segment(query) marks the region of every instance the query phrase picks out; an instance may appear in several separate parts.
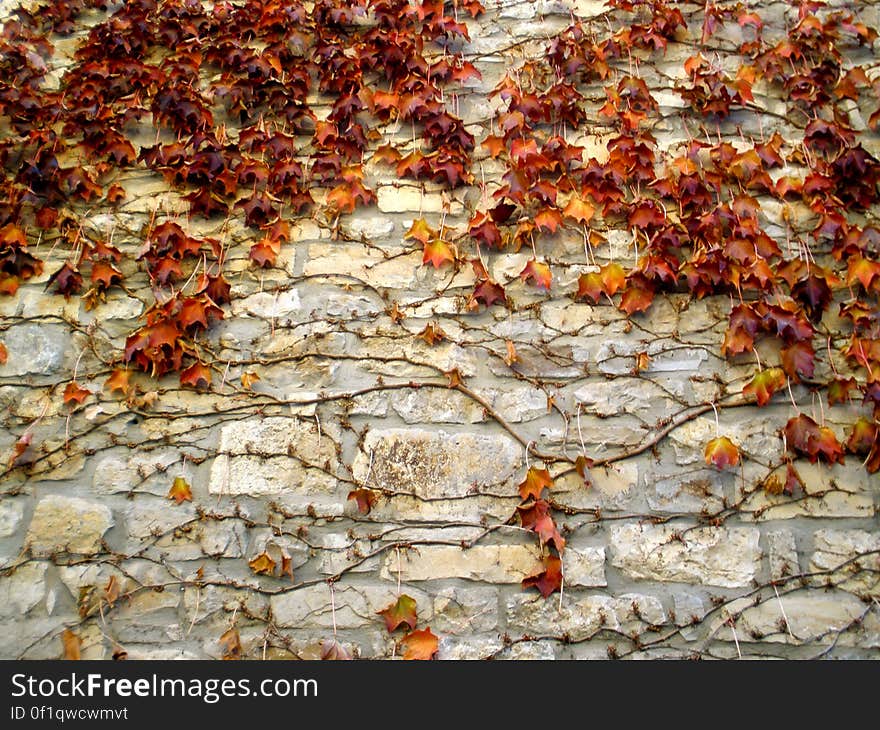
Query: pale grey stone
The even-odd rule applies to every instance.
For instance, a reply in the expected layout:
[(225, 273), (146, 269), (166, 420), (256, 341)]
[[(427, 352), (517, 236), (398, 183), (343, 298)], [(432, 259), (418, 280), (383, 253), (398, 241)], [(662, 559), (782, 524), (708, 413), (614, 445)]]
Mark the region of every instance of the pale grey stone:
[(8, 359), (3, 368), (3, 377), (10, 377), (26, 375), (42, 375), (58, 371), (64, 363), (65, 354), (71, 349), (71, 338), (69, 330), (62, 325), (29, 323), (12, 326), (4, 333), (3, 340), (8, 352)]
[(612, 564), (631, 578), (646, 580), (697, 583), (727, 587), (747, 587), (755, 579), (760, 563), (759, 531), (755, 528), (723, 528), (705, 527), (692, 529), (683, 535), (681, 527), (626, 524), (611, 527)]
[(22, 500), (17, 500), (10, 497), (5, 497), (0, 502), (0, 537), (7, 537), (14, 535), (22, 521), (24, 513), (24, 505)]
[(335, 491), (336, 479), (321, 469), (336, 462), (334, 443), (325, 435), (319, 434), (317, 423), (291, 418), (252, 418), (228, 424), (221, 429), (219, 443), (219, 454), (212, 463), (208, 492), (216, 494), (280, 494), (288, 492), (304, 495), (326, 495)]
[(564, 550), (563, 557), (564, 578), (566, 586), (599, 587), (607, 585), (605, 573), (605, 547), (588, 547), (578, 548), (568, 544)]
[(591, 637), (603, 628), (619, 631), (643, 630), (648, 625), (662, 625), (667, 618), (659, 600), (652, 596), (633, 594), (617, 598), (601, 595), (574, 596), (568, 593), (564, 595), (561, 602), (557, 599), (547, 600), (532, 592), (517, 594), (508, 599), (507, 606), (508, 627), (516, 631), (540, 635), (566, 635), (571, 641), (582, 641)]

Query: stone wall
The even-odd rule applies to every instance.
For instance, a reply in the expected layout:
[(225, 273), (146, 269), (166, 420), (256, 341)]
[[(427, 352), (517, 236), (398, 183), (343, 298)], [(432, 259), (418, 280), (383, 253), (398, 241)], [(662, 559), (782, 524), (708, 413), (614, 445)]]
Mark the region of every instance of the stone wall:
[[(45, 242), (31, 247), (46, 263), (43, 272), (0, 301), (6, 362), (0, 369), (0, 451), (5, 455), (0, 508), (0, 658), (56, 658), (66, 629), (80, 639), (82, 658), (212, 658), (235, 652), (235, 631), (245, 658), (316, 658), (334, 641), (355, 658), (398, 657), (402, 632), (389, 634), (379, 613), (403, 593), (416, 599), (418, 623), (440, 637), (438, 658), (873, 657), (880, 646), (880, 533), (876, 513), (880, 482), (852, 455), (842, 464), (795, 462), (804, 486), (794, 497), (764, 489), (769, 476), (784, 469), (780, 429), (798, 408), (816, 414), (820, 407), (807, 386), (795, 384), (760, 410), (740, 396), (756, 367), (753, 358), (724, 358), (719, 351), (731, 305), (728, 297), (693, 298), (686, 293), (659, 294), (647, 314), (629, 317), (606, 301), (594, 305), (574, 299), (579, 275), (592, 270), (579, 230), (541, 237), (540, 252), (555, 274), (550, 292), (531, 286), (519, 276), (533, 251), (483, 252), (494, 278), (505, 285), (509, 305), (468, 310), (466, 302), (475, 280), (470, 268), (423, 266), (421, 248), (404, 236), (416, 219), (465, 230), (470, 213), (499, 185), (504, 166), (477, 149), (473, 185), (446, 191), (368, 167), (378, 201), (332, 224), (318, 214), (297, 216), (274, 268), (254, 268), (246, 254), (255, 234), (239, 220), (190, 220), (187, 230), (224, 240), (233, 301), (200, 341), (215, 373), (209, 389), (181, 388), (176, 377), (133, 373), (127, 398), (104, 385), (152, 296), (144, 267), (131, 256), (121, 263), (127, 290), (113, 287), (96, 307), (43, 290), (68, 253)], [(501, 103), (489, 95), (510, 67), (546, 57), (548, 42), (577, 15), (604, 33), (621, 15), (598, 2), (487, 1), (484, 16), (465, 20), (471, 39), (462, 49), (483, 75), (457, 91), (457, 111), (480, 142)], [(133, 167), (120, 179), (127, 197), (115, 210), (97, 208), (82, 218), (85, 233), (136, 253), (146, 221), (185, 217), (186, 206), (157, 174)], [(541, 569), (542, 547), (515, 517), (525, 472), (546, 466), (556, 480), (550, 492), (555, 522), (566, 539), (563, 590), (545, 598), (520, 583)], [(661, 112), (652, 127), (660, 150), (672, 150), (690, 134), (672, 85), (700, 38), (699, 6), (684, 5), (690, 28), (662, 52), (633, 51)], [(735, 141), (781, 131), (793, 149), (803, 131), (789, 122), (777, 90), (755, 87), (755, 110), (732, 115), (716, 131)], [(605, 99), (602, 83), (587, 88), (590, 122), (567, 135), (601, 161), (612, 129), (595, 112)], [(762, 200), (761, 225), (780, 241), (790, 226), (810, 228), (808, 208)], [(719, 431), (740, 445), (741, 465), (724, 471), (706, 465), (703, 449)], [(610, 225), (598, 259), (632, 262), (632, 234), (625, 226)], [(839, 432), (865, 409), (857, 402), (824, 409), (823, 418)], [(710, 44), (721, 57), (739, 42), (740, 27), (731, 22)], [(64, 403), (63, 390), (71, 380), (90, 391), (82, 402)], [(789, 4), (776, 2), (759, 8), (781, 26)], [(191, 500), (167, 498), (178, 476), (191, 487)], [(374, 502), (366, 515), (349, 493), (366, 488)], [(877, 7), (858, 3), (863, 22), (878, 27)], [(432, 322), (446, 334), (433, 345), (419, 335)], [(871, 99), (851, 105), (854, 123), (873, 109)], [(579, 454), (594, 460), (583, 479), (572, 465)], [(867, 130), (860, 141), (876, 155), (878, 136)], [(871, 46), (852, 50), (857, 64), (873, 57)], [(13, 456), (24, 434), (31, 438), (24, 459)], [(68, 54), (82, 35), (57, 40)], [(406, 126), (384, 133), (406, 141)], [(89, 10), (89, 24), (105, 16)]]

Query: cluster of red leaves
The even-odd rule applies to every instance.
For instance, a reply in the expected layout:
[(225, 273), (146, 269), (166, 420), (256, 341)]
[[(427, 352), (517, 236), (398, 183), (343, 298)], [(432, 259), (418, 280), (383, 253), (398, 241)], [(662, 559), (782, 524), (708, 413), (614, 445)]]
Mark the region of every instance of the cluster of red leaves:
[(552, 489), (555, 483), (548, 470), (530, 467), (524, 480), (518, 488), (522, 502), (517, 508), (517, 519), (522, 527), (535, 533), (538, 537), (542, 552), (542, 569), (535, 574), (527, 577), (522, 582), (523, 589), (534, 587), (545, 597), (561, 589), (563, 580), (562, 559), (566, 541), (561, 535), (551, 514), (551, 504), (544, 497), (544, 491)]
[[(290, 218), (306, 213), (320, 199), (331, 218), (375, 202), (375, 193), (367, 187), (364, 161), (385, 123), (404, 121), (421, 131), (421, 145), (405, 151), (386, 145), (372, 156), (396, 164), (398, 176), (456, 186), (471, 182), (470, 156), (475, 140), (445, 102), (444, 86), (465, 84), (480, 73), (449, 45), (470, 36), (462, 17), (477, 17), (484, 9), (478, 1), (318, 0), (314, 3), (261, 0), (209, 5), (188, 0), (133, 0), (111, 8), (102, 0), (53, 0), (35, 12), (20, 9), (4, 27), (0, 41), (0, 114), (11, 132), (0, 138), (0, 294), (14, 294), (20, 282), (41, 273), (43, 263), (28, 251), (28, 237), (42, 231), (70, 244), (71, 258), (49, 278), (53, 291), (67, 297), (82, 293), (89, 308), (100, 303), (113, 285), (124, 286), (124, 253), (102, 242), (90, 241), (66, 212), (80, 203), (122, 203), (127, 192), (116, 180), (120, 171), (140, 165), (157, 172), (188, 201), (190, 215), (210, 218), (240, 214), (246, 224), (264, 234), (250, 247), (249, 258), (255, 267), (274, 267), (282, 246), (291, 239)], [(197, 358), (195, 337), (221, 314), (230, 293), (222, 273), (226, 252), (219, 241), (189, 236), (178, 221), (167, 220), (149, 228), (136, 258), (145, 264), (158, 302), (146, 315), (146, 324), (128, 338), (123, 359), (156, 376), (179, 370), (182, 382), (206, 388), (211, 370)], [(105, 18), (92, 25), (56, 91), (44, 83), (55, 51), (50, 37), (72, 32), (83, 10), (104, 10)], [(136, 148), (132, 132), (149, 120), (159, 129), (154, 146)], [(331, 99), (330, 113), (319, 121), (309, 102), (317, 92)], [(186, 296), (174, 287), (190, 282), (200, 262), (206, 272)], [(228, 132), (224, 116), (232, 120), (238, 132)], [(81, 159), (81, 165), (64, 166), (65, 159)], [(435, 48), (446, 49), (442, 58), (435, 59)], [(442, 252), (430, 257), (439, 266)]]
[[(735, 146), (731, 141), (694, 140), (662, 156), (648, 128), (659, 108), (647, 85), (637, 74), (619, 75), (605, 87), (605, 103), (597, 112), (617, 130), (608, 143), (608, 160), (588, 159), (559, 133), (564, 126), (578, 127), (586, 115), (582, 84), (613, 79), (614, 64), (632, 45), (664, 53), (667, 41), (687, 32), (679, 10), (661, 1), (641, 2), (615, 1), (610, 5), (633, 16), (630, 26), (601, 38), (577, 19), (551, 42), (545, 60), (527, 62), (504, 78), (492, 93), (506, 104), (495, 118), (497, 129), (482, 142), (489, 155), (505, 162), (507, 169), (491, 206), (474, 214), (467, 234), (484, 250), (517, 249), (542, 235), (553, 236), (562, 228), (582, 229), (587, 248), (600, 251), (605, 239), (589, 226), (598, 221), (632, 230), (636, 263), (629, 269), (613, 261), (580, 276), (575, 297), (594, 303), (620, 295), (617, 306), (629, 316), (648, 311), (657, 293), (687, 291), (697, 298), (723, 294), (735, 299), (720, 352), (730, 358), (755, 351), (756, 339), (764, 335), (778, 341), (779, 364), (760, 371), (743, 390), (763, 405), (791, 380), (819, 388), (815, 339), (835, 302), (854, 332), (840, 351), (856, 372), (856, 377), (836, 377), (826, 385), (830, 404), (843, 402), (860, 390), (876, 421), (880, 412), (880, 311), (880, 232), (854, 217), (877, 204), (880, 163), (861, 145), (841, 102), (857, 99), (871, 87), (862, 68), (844, 69), (842, 47), (872, 43), (877, 33), (844, 11), (826, 11), (822, 2), (801, 2), (793, 30), (775, 45), (767, 42), (761, 17), (743, 6), (707, 6), (703, 27), (703, 42), (729, 23), (738, 23), (749, 38), (741, 47), (742, 63), (734, 78), (699, 53), (684, 62), (688, 81), (676, 87), (696, 116), (723, 120), (752, 102), (752, 85), (759, 80), (775, 84), (784, 97), (809, 109), (802, 145), (787, 141), (778, 133)], [(785, 213), (790, 202), (807, 206), (816, 217), (808, 240), (800, 237), (783, 248), (763, 227), (762, 197), (777, 198)], [(481, 259), (469, 305), (507, 302), (502, 289), (487, 297), (486, 287), (493, 284)], [(535, 258), (520, 275), (524, 281), (548, 290), (553, 279), (550, 267)], [(720, 442), (706, 454), (711, 464), (734, 465), (733, 450)], [(802, 178), (778, 173), (788, 165), (807, 168)], [(816, 439), (806, 439), (811, 451), (797, 453), (813, 457)], [(869, 124), (876, 127), (879, 109)]]

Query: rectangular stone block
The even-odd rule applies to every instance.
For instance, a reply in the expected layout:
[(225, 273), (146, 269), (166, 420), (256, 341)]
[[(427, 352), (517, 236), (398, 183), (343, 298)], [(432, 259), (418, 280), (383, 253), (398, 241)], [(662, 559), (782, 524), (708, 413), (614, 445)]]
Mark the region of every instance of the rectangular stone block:
[(744, 587), (750, 585), (756, 577), (760, 564), (759, 531), (755, 528), (735, 528), (705, 527), (690, 530), (679, 539), (683, 527), (628, 524), (611, 527), (612, 564), (631, 578), (645, 580), (697, 583), (726, 587)]
[(457, 578), (493, 583), (519, 583), (526, 577), (541, 570), (540, 551), (536, 545), (478, 545), (467, 549), (451, 546), (415, 546), (400, 553), (400, 562), (395, 554), (389, 554), (383, 563), (381, 577), (387, 580), (396, 580), (399, 574), (402, 582)]
[(316, 423), (292, 418), (272, 417), (268, 418), (252, 418), (223, 426), (220, 436), (219, 453), (212, 465), (208, 492), (215, 494), (240, 494), (261, 495), (291, 492), (303, 495), (326, 495), (336, 489), (336, 479), (318, 466), (333, 468), (336, 462), (334, 443), (325, 436), (319, 436)]
[[(330, 585), (321, 583), (270, 597), (270, 605), (276, 625), (283, 627), (333, 629), (335, 611), (335, 624), (338, 629), (353, 629), (369, 626), (381, 627), (384, 633), (383, 618), (376, 614), (397, 600), (396, 584), (361, 586), (334, 584), (332, 599)], [(416, 599), (418, 620), (429, 623), (433, 615), (432, 601), (428, 594), (408, 586), (402, 592)]]
[(510, 437), (496, 433), (452, 433), (415, 429), (374, 429), (369, 432), (354, 462), (353, 471), (355, 480), (368, 486), (410, 493), (423, 499), (461, 497), (485, 491), (501, 492), (514, 476), (522, 461), (522, 447)]
[(573, 641), (581, 641), (589, 638), (602, 628), (618, 631), (643, 630), (648, 625), (660, 625), (666, 622), (666, 615), (661, 603), (656, 597), (639, 594), (630, 594), (618, 597), (599, 595), (575, 595), (568, 593), (564, 595), (561, 603), (555, 596), (549, 600), (531, 592), (514, 594), (507, 602), (507, 617), (509, 630), (538, 635), (549, 634), (558, 635), (565, 634)]

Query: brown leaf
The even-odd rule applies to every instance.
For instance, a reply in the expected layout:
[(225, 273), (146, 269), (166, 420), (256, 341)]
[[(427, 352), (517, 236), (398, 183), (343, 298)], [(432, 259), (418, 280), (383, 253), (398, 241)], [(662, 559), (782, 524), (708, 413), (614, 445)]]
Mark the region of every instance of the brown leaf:
[(65, 629), (61, 634), (61, 638), (63, 650), (62, 660), (81, 660), (81, 651), (82, 641), (79, 636), (69, 629)]
[(321, 659), (327, 661), (337, 660), (344, 661), (348, 661), (352, 660), (351, 654), (340, 644), (334, 639), (321, 641)]
[(428, 345), (433, 346), (437, 343), (446, 339), (446, 334), (440, 327), (440, 326), (430, 321), (421, 332), (416, 335), (418, 337), (424, 340)]
[(530, 499), (539, 500), (544, 489), (549, 489), (553, 487), (554, 481), (547, 469), (538, 469), (532, 466), (528, 471), (526, 477), (523, 482), (518, 485), (518, 489), (523, 500), (528, 500)]
[(115, 575), (111, 575), (107, 583), (104, 587), (103, 595), (103, 599), (109, 607), (113, 607), (121, 592), (121, 586)]
[(211, 380), (211, 369), (202, 363), (197, 361), (189, 367), (180, 372), (180, 381), (181, 385), (189, 385), (197, 389), (206, 389), (210, 386)]
[(222, 653), (222, 659), (227, 660), (237, 660), (241, 659), (242, 647), (239, 633), (236, 627), (231, 627), (220, 637), (219, 642)]

